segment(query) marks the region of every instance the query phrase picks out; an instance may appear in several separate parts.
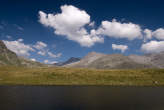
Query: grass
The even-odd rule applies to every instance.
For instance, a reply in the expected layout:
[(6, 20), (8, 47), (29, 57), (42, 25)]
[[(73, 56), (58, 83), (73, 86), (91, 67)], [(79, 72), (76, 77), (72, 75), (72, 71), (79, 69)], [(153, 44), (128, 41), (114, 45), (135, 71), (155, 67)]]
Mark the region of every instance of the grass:
[(125, 70), (106, 70), (86, 69), (65, 68), (55, 68), (51, 67), (41, 68), (29, 68), (21, 67), (3, 66), (5, 67), (0, 67), (0, 85), (99, 85), (120, 86), (164, 86), (164, 69), (145, 69)]

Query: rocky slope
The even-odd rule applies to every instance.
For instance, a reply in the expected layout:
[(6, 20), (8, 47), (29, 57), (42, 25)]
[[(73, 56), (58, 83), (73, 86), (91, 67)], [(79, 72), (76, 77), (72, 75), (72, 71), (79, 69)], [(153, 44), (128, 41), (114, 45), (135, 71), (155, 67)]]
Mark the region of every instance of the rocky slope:
[(22, 64), (21, 63), (19, 59), (16, 54), (8, 49), (7, 48), (3, 42), (3, 41), (0, 40), (0, 64), (3, 65), (14, 65), (18, 66)]
[(62, 66), (66, 65), (80, 61), (80, 58), (72, 57), (67, 60), (68, 61), (56, 63), (53, 65), (58, 66)]
[(106, 69), (131, 69), (148, 68), (164, 68), (164, 52), (152, 54), (148, 54), (140, 56), (138, 55), (133, 55), (125, 56), (121, 54), (109, 54), (109, 55), (93, 52), (90, 53), (79, 61), (77, 62), (66, 65), (63, 66), (67, 67), (71, 67), (88, 68)]
[(18, 57), (15, 53), (8, 49), (4, 43), (2, 43), (4, 42), (0, 40), (0, 65), (10, 65), (19, 66), (34, 67), (39, 67), (44, 66), (46, 65), (39, 62), (35, 62), (28, 59), (22, 57)]

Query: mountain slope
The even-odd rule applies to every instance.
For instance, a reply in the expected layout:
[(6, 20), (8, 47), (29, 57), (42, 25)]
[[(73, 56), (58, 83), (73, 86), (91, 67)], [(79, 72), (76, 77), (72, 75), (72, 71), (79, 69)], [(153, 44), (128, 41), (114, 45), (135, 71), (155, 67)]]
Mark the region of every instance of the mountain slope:
[(46, 65), (39, 62), (35, 62), (28, 59), (22, 57), (18, 57), (15, 53), (9, 50), (3, 42), (3, 41), (0, 40), (0, 65), (8, 65), (19, 66), (34, 67), (39, 67), (44, 66)]
[(107, 55), (99, 53), (93, 52), (90, 53), (78, 62), (67, 65), (64, 66), (67, 67), (72, 67), (89, 68), (106, 69), (130, 69), (147, 68), (164, 68), (164, 54), (152, 54), (148, 56), (149, 55), (138, 56), (140, 55), (135, 55), (125, 56), (121, 54), (111, 54)]
[(41, 67), (48, 66), (48, 65), (35, 61), (31, 61), (31, 60), (23, 57), (19, 57), (19, 59), (21, 63), (22, 66), (29, 67)]
[(72, 57), (67, 60), (68, 61), (56, 63), (53, 65), (58, 66), (62, 66), (66, 65), (80, 61), (80, 58), (79, 58)]
[(93, 52), (90, 53), (79, 61), (77, 62), (66, 65), (63, 66), (70, 67), (84, 67), (85, 68), (90, 67), (90, 66), (93, 62), (101, 57), (104, 57), (106, 55), (104, 54)]
[(164, 52), (159, 52), (161, 53), (158, 53), (146, 55), (148, 58), (149, 56), (151, 60), (151, 64), (155, 66), (160, 68), (164, 68)]
[(3, 65), (14, 65), (18, 66), (22, 64), (21, 63), (19, 59), (16, 54), (8, 49), (7, 48), (3, 42), (3, 41), (0, 40), (0, 64)]

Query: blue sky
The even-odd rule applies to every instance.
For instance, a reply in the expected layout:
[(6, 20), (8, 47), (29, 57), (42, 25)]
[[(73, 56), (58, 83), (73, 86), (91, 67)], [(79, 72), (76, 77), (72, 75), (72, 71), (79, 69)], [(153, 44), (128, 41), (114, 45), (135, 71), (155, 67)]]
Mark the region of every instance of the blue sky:
[(18, 55), (27, 57), (34, 60), (34, 59), (38, 61), (48, 63), (64, 61), (71, 57), (83, 57), (88, 53), (94, 51), (103, 53), (108, 54), (117, 53), (121, 53), (125, 55), (134, 54), (139, 54), (159, 52), (164, 51), (164, 17), (163, 10), (164, 12), (163, 0), (104, 0), (34, 0), (0, 0), (0, 39), (3, 40), (9, 49), (17, 53)]

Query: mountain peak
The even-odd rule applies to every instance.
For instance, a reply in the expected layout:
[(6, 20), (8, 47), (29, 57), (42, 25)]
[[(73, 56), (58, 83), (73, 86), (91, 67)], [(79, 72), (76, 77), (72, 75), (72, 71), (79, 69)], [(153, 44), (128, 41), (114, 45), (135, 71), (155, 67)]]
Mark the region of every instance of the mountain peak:
[(59, 66), (61, 66), (73, 63), (77, 62), (81, 60), (81, 58), (72, 57), (67, 60), (67, 61), (54, 64), (54, 65)]
[(77, 59), (80, 60), (80, 58), (72, 57), (67, 60), (72, 60), (70, 61), (75, 60)]

